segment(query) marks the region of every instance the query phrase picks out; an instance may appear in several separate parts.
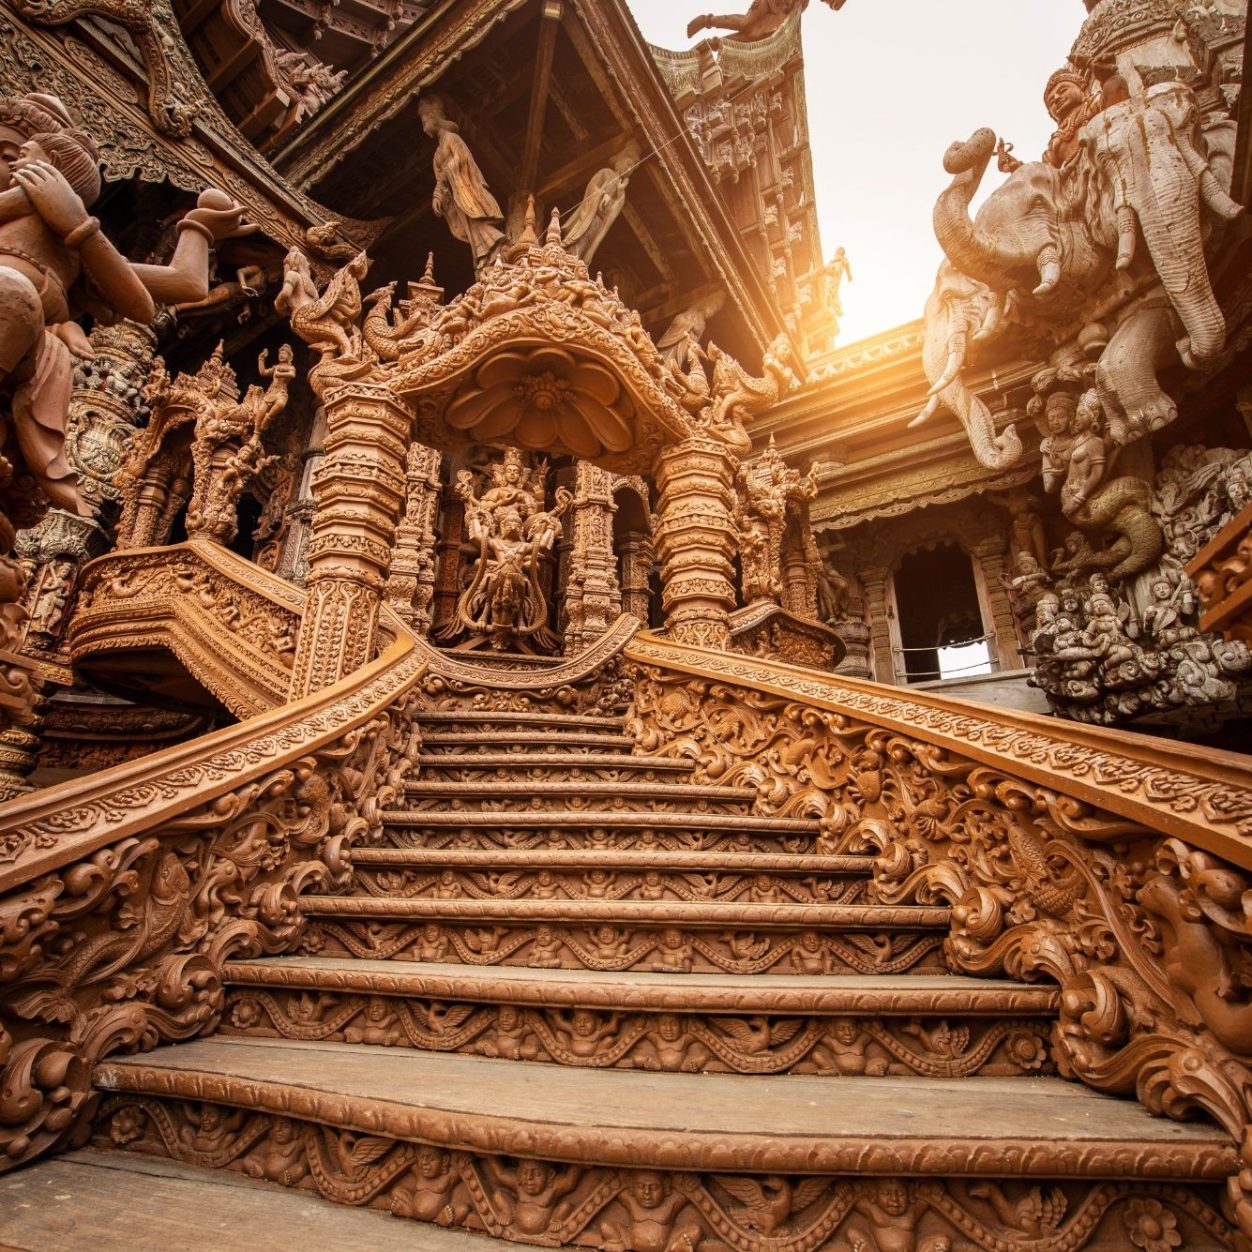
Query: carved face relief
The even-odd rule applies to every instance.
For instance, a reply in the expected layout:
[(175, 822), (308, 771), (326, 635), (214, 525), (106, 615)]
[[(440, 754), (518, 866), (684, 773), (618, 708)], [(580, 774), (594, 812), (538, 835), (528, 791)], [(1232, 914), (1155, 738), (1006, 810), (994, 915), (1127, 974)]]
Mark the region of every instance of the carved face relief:
[(658, 1208), (663, 1202), (666, 1194), (665, 1181), (661, 1175), (651, 1171), (641, 1171), (635, 1175), (632, 1181), (632, 1194), (641, 1207), (648, 1209)]
[(519, 1165), (517, 1171), (517, 1182), (519, 1191), (532, 1197), (540, 1195), (548, 1183), (551, 1173), (550, 1168), (541, 1162), (535, 1161), (522, 1161)]

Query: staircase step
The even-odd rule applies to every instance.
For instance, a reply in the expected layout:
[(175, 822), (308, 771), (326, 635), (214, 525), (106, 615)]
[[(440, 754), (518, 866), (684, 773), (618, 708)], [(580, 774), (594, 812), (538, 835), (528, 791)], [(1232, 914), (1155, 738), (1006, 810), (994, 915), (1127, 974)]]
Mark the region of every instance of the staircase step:
[(622, 732), (581, 731), (548, 728), (540, 730), (425, 731), (421, 739), (424, 753), (435, 747), (467, 752), (489, 752), (496, 749), (508, 751), (510, 755), (530, 753), (551, 754), (562, 752), (597, 751), (628, 755), (633, 751), (634, 741)]
[(583, 968), (615, 973), (629, 969), (803, 974), (928, 972), (942, 967), (941, 948), (947, 925), (947, 909), (846, 904), (744, 904), (736, 902), (375, 898), (371, 897), (303, 896), (299, 906), (310, 920), (302, 944), (307, 953), (369, 958), (453, 962), (481, 966), (506, 964), (541, 968)]
[(457, 779), (477, 783), (482, 772), (492, 770), (502, 778), (512, 778), (514, 787), (523, 782), (529, 790), (531, 780), (558, 770), (571, 781), (589, 773), (617, 777), (626, 774), (645, 776), (691, 774), (695, 767), (692, 761), (680, 758), (595, 752), (462, 752), (422, 753), (417, 758), (421, 778)]
[(394, 898), (518, 898), (738, 900), (759, 903), (853, 903), (865, 895), (873, 858), (734, 852), (719, 853), (622, 849), (527, 850), (371, 847), (353, 852), (357, 893)]
[(428, 781), (420, 777), (406, 784), (405, 791), (412, 810), (420, 813), (422, 804), (440, 803), (461, 806), (472, 804), (507, 803), (509, 816), (526, 806), (530, 811), (566, 811), (567, 807), (599, 806), (618, 813), (629, 806), (645, 806), (643, 811), (650, 813), (679, 805), (685, 812), (700, 813), (714, 806), (749, 805), (758, 798), (754, 788), (679, 783), (589, 780)]
[(301, 911), (310, 916), (419, 920), (454, 920), (516, 924), (530, 922), (572, 925), (616, 924), (626, 926), (770, 929), (774, 928), (872, 931), (946, 929), (949, 919), (948, 907), (902, 905), (780, 904), (690, 901), (498, 899), (390, 899), (373, 897), (308, 895), (299, 898)]
[(402, 809), (383, 812), (383, 820), (388, 828), (417, 828), (425, 834), (442, 830), (469, 831), (477, 838), (499, 836), (506, 832), (534, 831), (546, 837), (550, 846), (576, 831), (604, 832), (600, 846), (613, 847), (619, 833), (650, 834), (652, 846), (722, 851), (729, 842), (743, 851), (757, 850), (762, 839), (791, 838), (810, 847), (821, 831), (815, 819), (794, 819), (734, 813), (647, 812), (597, 809), (492, 811), (443, 809), (427, 810)]
[[(337, 1205), (308, 1191), (286, 1191), (246, 1177), (239, 1171), (206, 1168), (131, 1152), (84, 1150), (45, 1160), (0, 1179), (3, 1247), (9, 1252), (130, 1252), (145, 1248), (184, 1252), (253, 1252), (262, 1245), (270, 1252), (307, 1252), (311, 1249), (359, 1249), (363, 1252), (414, 1252), (414, 1229), (379, 1212)], [(431, 1226), (422, 1233), (421, 1252), (495, 1252), (519, 1245), (481, 1235)]]
[(400, 1046), (588, 1067), (707, 1072), (958, 1076), (1052, 1073), (1049, 1033), (1060, 995), (1056, 988), (941, 975), (808, 977), (622, 973), (609, 980), (593, 972), (496, 967), (489, 971), (452, 965), (305, 957), (231, 962), (224, 969), (229, 988), (223, 1030), (236, 1035)]
[(475, 727), (481, 725), (506, 726), (531, 726), (544, 728), (623, 732), (624, 719), (620, 717), (553, 713), (540, 710), (523, 711), (455, 710), (423, 710), (418, 717), (422, 726), (454, 726)]
[[(418, 1143), (465, 1151), (486, 1195), (511, 1186), (512, 1174), (497, 1160), (500, 1156), (574, 1165), (602, 1177), (605, 1166), (677, 1172), (824, 1176), (881, 1175), (1184, 1180), (1223, 1181), (1240, 1166), (1237, 1150), (1227, 1135), (1214, 1126), (1154, 1118), (1138, 1103), (1101, 1095), (1056, 1078), (896, 1079), (880, 1082), (849, 1078), (553, 1070), (553, 1081), (520, 1083), (514, 1061), (381, 1047), (217, 1037), (106, 1060), (95, 1067), (96, 1085), (108, 1094), (97, 1116), (97, 1143), (242, 1167), (247, 1162), (268, 1177), (299, 1168), (303, 1151), (318, 1157), (306, 1170), (323, 1195), (350, 1189), (359, 1204), (391, 1187), (408, 1187)], [(556, 1198), (545, 1212), (510, 1207), (533, 1240), (545, 1236)], [(245, 1110), (239, 1117), (207, 1118), (205, 1104)], [(349, 1132), (330, 1146), (316, 1130), (318, 1124)], [(617, 1193), (609, 1189), (586, 1220)], [(162, 1135), (161, 1123), (185, 1131)]]

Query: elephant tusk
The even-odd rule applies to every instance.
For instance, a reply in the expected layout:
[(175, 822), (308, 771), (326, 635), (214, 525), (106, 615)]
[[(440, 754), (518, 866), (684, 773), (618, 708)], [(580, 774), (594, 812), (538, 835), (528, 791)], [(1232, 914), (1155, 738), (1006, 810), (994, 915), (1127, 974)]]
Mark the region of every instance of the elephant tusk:
[(1128, 268), (1133, 260), (1136, 251), (1137, 239), (1136, 219), (1134, 210), (1128, 205), (1118, 205), (1116, 212), (1118, 246), (1115, 267), (1119, 272)]
[(931, 398), (921, 412), (908, 423), (906, 429), (912, 429), (921, 425), (931, 417), (937, 410), (939, 406), (939, 401), (937, 396)]
[(967, 346), (967, 330), (961, 330), (954, 333), (949, 339), (949, 355), (942, 374), (932, 385), (927, 394), (930, 399), (936, 397), (955, 381), (959, 376), (965, 361)]
[(1059, 285), (1061, 274), (1059, 251), (1055, 244), (1049, 242), (1040, 251), (1036, 260), (1041, 282), (1033, 291), (1034, 296), (1045, 296), (1054, 291)]
[(1244, 212), (1244, 208), (1227, 193), (1211, 169), (1207, 167), (1200, 176), (1199, 187), (1204, 202), (1220, 216), (1229, 220), (1237, 217)]

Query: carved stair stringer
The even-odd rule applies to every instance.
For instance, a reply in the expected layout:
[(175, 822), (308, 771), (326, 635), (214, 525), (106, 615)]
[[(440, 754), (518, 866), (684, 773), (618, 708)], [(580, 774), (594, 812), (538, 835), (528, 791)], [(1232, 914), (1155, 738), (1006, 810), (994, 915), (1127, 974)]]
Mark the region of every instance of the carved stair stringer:
[(296, 901), (303, 892), (332, 888), (349, 877), (351, 845), (377, 837), (381, 809), (397, 794), (418, 752), (412, 693), (424, 670), (410, 635), (400, 626), (384, 654), (333, 686), (235, 725), (138, 760), (31, 794), (5, 805), (0, 824), (0, 1169), (18, 1165), (83, 1136), (97, 1099), (91, 1088), (91, 1068), (111, 1053), (141, 1050), (215, 1031), (224, 1003), (222, 965), (228, 958), (286, 952), (298, 942), (306, 924)]
[(1059, 983), (1062, 1004), (1052, 1043), (1063, 1073), (1101, 1091), (1134, 1094), (1151, 1112), (1177, 1118), (1207, 1114), (1240, 1142), (1244, 1169), (1228, 1181), (1232, 1211), (1245, 1236), (1252, 1235), (1252, 785), (1252, 767), (1239, 756), (837, 677), (786, 665), (680, 645), (643, 633), (626, 649), (637, 678), (637, 703), (630, 725), (638, 751), (691, 759), (698, 781), (756, 786), (759, 812), (820, 817), (826, 853), (878, 852), (870, 896), (882, 904), (950, 904), (953, 913), (944, 956), (954, 972)]
[[(102, 687), (133, 695), (138, 687), (163, 677), (151, 654), (168, 653), (192, 679), (239, 717), (250, 717), (287, 702), (296, 640), (306, 601), (305, 592), (217, 544), (202, 540), (191, 540), (175, 546), (118, 552), (101, 557), (87, 565), (67, 644), (77, 668)], [(136, 663), (126, 665), (128, 652), (141, 654)]]

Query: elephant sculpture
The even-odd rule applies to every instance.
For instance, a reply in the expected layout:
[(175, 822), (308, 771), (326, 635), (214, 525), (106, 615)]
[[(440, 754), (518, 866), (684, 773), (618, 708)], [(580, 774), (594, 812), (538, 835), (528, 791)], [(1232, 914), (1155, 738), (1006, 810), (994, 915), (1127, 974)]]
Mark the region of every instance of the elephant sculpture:
[(935, 231), (946, 256), (927, 304), (923, 365), (931, 385), (926, 406), (910, 425), (919, 425), (943, 407), (962, 420), (976, 458), (990, 469), (1005, 470), (1021, 457), (1021, 442), (1013, 426), (997, 433), (991, 413), (962, 379), (970, 354), (1015, 321), (1060, 341), (1081, 327), (1083, 312), (1107, 300), (1121, 311), (1097, 362), (1096, 381), (1113, 443), (1126, 443), (1175, 419), (1178, 409), (1158, 384), (1158, 373), (1179, 359), (1193, 369), (1222, 352), (1226, 327), (1209, 282), (1205, 249), (1216, 226), (1243, 211), (1227, 194), (1234, 127), (1224, 120), (1201, 129), (1195, 94), (1181, 82), (1162, 83), (1132, 98), (1119, 78), (1105, 85), (1104, 104), (1079, 131), (1076, 155), (1059, 168), (1042, 161), (1017, 165), (971, 220), (969, 206), (997, 149), (995, 134), (985, 128), (949, 148), (943, 163), (953, 178), (934, 206)]

